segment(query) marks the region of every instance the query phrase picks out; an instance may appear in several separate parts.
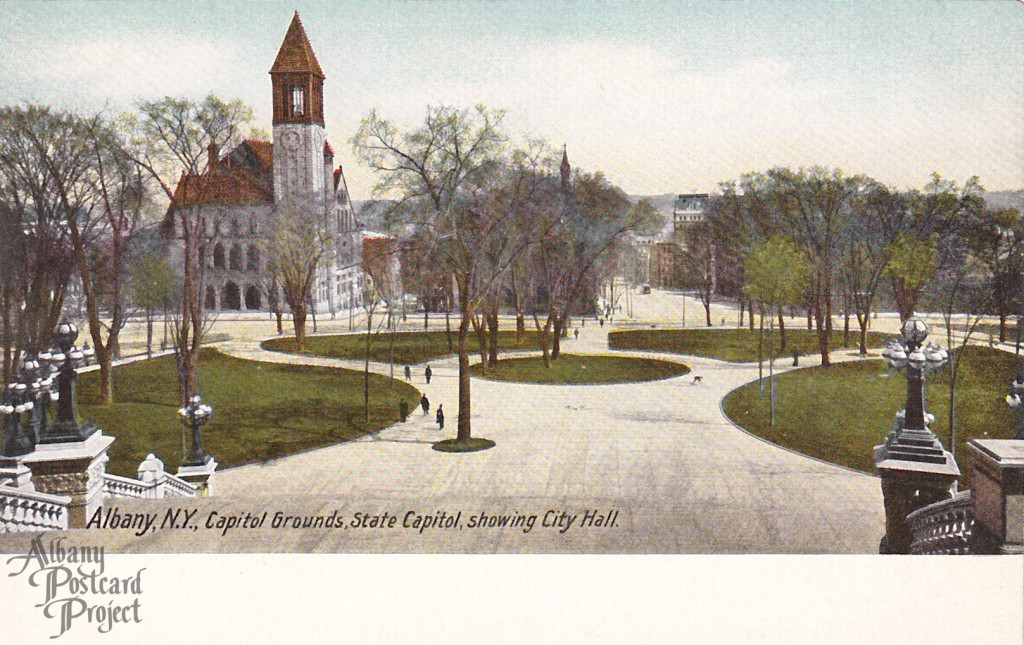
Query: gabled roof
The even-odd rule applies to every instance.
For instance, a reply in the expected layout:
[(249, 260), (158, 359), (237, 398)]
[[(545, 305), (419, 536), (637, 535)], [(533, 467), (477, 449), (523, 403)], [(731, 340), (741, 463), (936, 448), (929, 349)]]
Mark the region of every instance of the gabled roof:
[(328, 156), (333, 158), (335, 155), (334, 151), (328, 141), (325, 141), (323, 151), (324, 157)]
[(218, 159), (202, 174), (191, 175), (183, 173), (175, 190), (171, 208), (204, 205), (232, 206), (269, 203), (273, 203), (272, 162), (272, 146), (269, 142), (246, 140), (225, 157)]
[(310, 73), (321, 78), (325, 77), (311, 46), (300, 19), (298, 12), (296, 12), (272, 67), (269, 73)]

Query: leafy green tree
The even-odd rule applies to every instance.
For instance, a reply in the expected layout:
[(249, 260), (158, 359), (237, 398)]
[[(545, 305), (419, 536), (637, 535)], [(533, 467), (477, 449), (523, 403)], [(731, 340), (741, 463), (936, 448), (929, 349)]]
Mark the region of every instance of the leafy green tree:
[(777, 235), (764, 240), (753, 247), (745, 262), (746, 286), (747, 293), (762, 306), (762, 330), (764, 326), (764, 310), (768, 309), (770, 358), (769, 362), (771, 397), (771, 426), (775, 425), (775, 407), (776, 395), (774, 375), (774, 345), (773, 338), (774, 316), (780, 312), (783, 306), (799, 303), (807, 291), (810, 274), (810, 266), (805, 252), (791, 239), (785, 236)]
[(902, 233), (890, 244), (889, 257), (885, 272), (890, 279), (901, 322), (906, 320), (913, 315), (922, 290), (934, 274), (937, 267), (938, 244), (936, 236), (922, 237), (908, 233)]

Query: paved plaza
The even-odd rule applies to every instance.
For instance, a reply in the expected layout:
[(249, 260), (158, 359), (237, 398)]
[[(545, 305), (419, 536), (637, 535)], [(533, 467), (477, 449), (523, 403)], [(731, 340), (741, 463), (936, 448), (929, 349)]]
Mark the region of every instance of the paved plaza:
[[(719, 405), (729, 391), (757, 377), (757, 364), (732, 364), (709, 359), (634, 353), (687, 363), (692, 373), (663, 381), (616, 385), (563, 386), (507, 383), (472, 379), (473, 435), (496, 441), (496, 448), (473, 454), (445, 454), (430, 449), (433, 441), (454, 436), (457, 406), (457, 364), (454, 358), (431, 362), (434, 378), (426, 385), (421, 364), (413, 367), (413, 383), (433, 402), (430, 416), (416, 409), (409, 419), (359, 440), (269, 462), (219, 471), (216, 476), (216, 496), (209, 499), (107, 502), (121, 513), (165, 513), (165, 509), (197, 509), (198, 530), (156, 530), (139, 537), (126, 530), (89, 531), (115, 551), (138, 552), (285, 552), (598, 553), (876, 553), (885, 525), (879, 479), (798, 455), (749, 435), (726, 419)], [(361, 362), (294, 356), (260, 350), (258, 334), (237, 334), (217, 346), (230, 355), (253, 360), (310, 364), (362, 369)], [(563, 341), (563, 352), (607, 353), (608, 323), (603, 328), (590, 322), (581, 331), (580, 339)], [(273, 528), (274, 517), (345, 517), (345, 528)], [(228, 518), (261, 517), (268, 516), (258, 528), (217, 529)], [(439, 403), (448, 411), (445, 431), (438, 430), (433, 413)], [(389, 373), (388, 364), (371, 364), (374, 372)], [(392, 528), (371, 526), (396, 517)], [(838, 352), (835, 360), (858, 360)], [(801, 364), (814, 365), (815, 357), (806, 357)], [(350, 526), (357, 517), (367, 526)], [(443, 526), (457, 516), (457, 525)]]

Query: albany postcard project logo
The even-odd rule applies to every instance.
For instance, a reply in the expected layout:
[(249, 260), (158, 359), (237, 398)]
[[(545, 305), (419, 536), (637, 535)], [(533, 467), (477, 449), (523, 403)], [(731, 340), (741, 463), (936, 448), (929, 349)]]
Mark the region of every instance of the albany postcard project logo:
[(103, 634), (111, 632), (116, 624), (141, 623), (142, 574), (145, 568), (140, 569), (132, 575), (116, 576), (107, 574), (104, 546), (72, 545), (62, 537), (54, 537), (45, 544), (41, 536), (32, 539), (28, 553), (8, 558), (7, 564), (11, 571), (9, 577), (24, 577), (30, 588), (38, 591), (35, 605), (46, 619), (54, 621), (56, 632), (50, 638), (55, 639), (80, 626), (90, 626)]

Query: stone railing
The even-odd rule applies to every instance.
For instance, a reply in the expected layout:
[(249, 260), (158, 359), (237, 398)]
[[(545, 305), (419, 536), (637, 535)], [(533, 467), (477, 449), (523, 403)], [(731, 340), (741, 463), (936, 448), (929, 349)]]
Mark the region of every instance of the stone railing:
[(150, 481), (142, 481), (109, 474), (104, 474), (104, 498), (112, 498), (160, 499), (174, 497), (195, 497), (199, 488), (169, 473), (162, 473), (163, 476)]
[(199, 487), (163, 470), (163, 463), (151, 454), (140, 464), (138, 472), (139, 478), (133, 479), (110, 474), (104, 474), (104, 498), (112, 498), (161, 499), (175, 497), (196, 497)]
[(910, 550), (911, 554), (931, 555), (963, 555), (971, 553), (974, 518), (972, 495), (970, 491), (964, 491), (956, 494), (951, 498), (924, 507), (912, 513), (907, 517), (913, 536)]
[(0, 485), (0, 533), (7, 533), (28, 531), (63, 530), (68, 528), (68, 507), (71, 497), (46, 494)]

